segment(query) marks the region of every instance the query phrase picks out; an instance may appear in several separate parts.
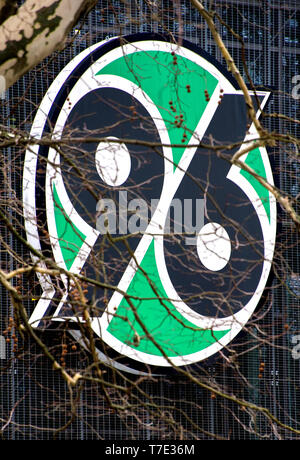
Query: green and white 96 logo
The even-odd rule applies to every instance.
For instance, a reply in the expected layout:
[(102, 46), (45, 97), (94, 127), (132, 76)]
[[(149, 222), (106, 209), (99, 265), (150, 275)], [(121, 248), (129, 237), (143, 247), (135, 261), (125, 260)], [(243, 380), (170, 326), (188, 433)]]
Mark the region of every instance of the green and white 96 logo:
[[(45, 275), (38, 275), (43, 292), (29, 320), (36, 328), (42, 325), (46, 316), (52, 324), (67, 320), (72, 334), (80, 340), (76, 325), (83, 318), (72, 297), (75, 287), (66, 273), (83, 275), (94, 333), (108, 349), (126, 358), (132, 368), (134, 362), (163, 367), (189, 365), (213, 355), (232, 341), (253, 314), (265, 289), (273, 258), (276, 230), (276, 202), (260, 182), (247, 172), (231, 164), (229, 160), (246, 143), (258, 137), (255, 127), (249, 121), (243, 95), (227, 72), (209, 56), (190, 43), (175, 44), (157, 35), (141, 34), (98, 43), (75, 57), (57, 77), (44, 97), (33, 124), (31, 134), (36, 140), (47, 136), (53, 142), (33, 145), (27, 150), (24, 165), (23, 198), (27, 238), (32, 247), (51, 256), (64, 273), (58, 280)], [(243, 162), (272, 185), (274, 181), (266, 149), (258, 147), (240, 157)], [(270, 93), (259, 90), (253, 100), (262, 110)], [(34, 261), (43, 266), (47, 264), (33, 255)], [(99, 351), (101, 357), (106, 360), (104, 351)]]

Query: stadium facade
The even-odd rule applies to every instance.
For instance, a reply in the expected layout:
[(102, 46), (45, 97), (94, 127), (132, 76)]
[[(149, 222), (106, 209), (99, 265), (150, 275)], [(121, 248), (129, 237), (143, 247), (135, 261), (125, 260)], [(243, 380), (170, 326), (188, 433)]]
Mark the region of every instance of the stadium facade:
[[(223, 391), (229, 398), (219, 396), (176, 373), (143, 379), (135, 389), (130, 376), (123, 378), (105, 367), (105, 379), (115, 382), (110, 390), (111, 400), (118, 407), (130, 402), (128, 409), (119, 411), (110, 406), (98, 383), (86, 383), (78, 392), (74, 389), (73, 402), (66, 384), (31, 338), (27, 339), (17, 351), (9, 324), (13, 311), (7, 290), (1, 288), (0, 343), (0, 433), (4, 439), (72, 439), (76, 440), (99, 439), (113, 440), (132, 439), (141, 440), (192, 439), (300, 439), (299, 413), (300, 355), (296, 349), (300, 339), (300, 277), (298, 233), (288, 217), (279, 209), (278, 232), (273, 272), (265, 297), (246, 333), (240, 333), (232, 347), (237, 346), (237, 361), (229, 364), (226, 352), (205, 361), (190, 370), (191, 374)], [(299, 124), (290, 121), (299, 118), (298, 92), (293, 89), (299, 81), (294, 77), (300, 74), (300, 7), (297, 0), (276, 1), (220, 0), (213, 5), (220, 18), (219, 32), (243, 75), (247, 78), (244, 62), (255, 86), (274, 90), (267, 110), (285, 117), (267, 117), (262, 121), (269, 130), (291, 135), (299, 139)], [(219, 62), (224, 64), (222, 57), (203, 20), (189, 1), (172, 2), (165, 0), (150, 3), (138, 0), (118, 1), (102, 1), (72, 33), (70, 44), (64, 51), (51, 57), (21, 79), (8, 91), (1, 103), (1, 124), (26, 131), (30, 131), (37, 108), (53, 80), (72, 58), (93, 44), (116, 36), (148, 32), (173, 34), (194, 43)], [(1, 204), (10, 222), (23, 233), (22, 210), (12, 203), (21, 201), (24, 152), (20, 147), (5, 149), (1, 159), (3, 179), (8, 185), (1, 193)], [(297, 202), (299, 191), (299, 163), (296, 146), (292, 143), (269, 151), (276, 185)], [(2, 221), (0, 230), (3, 243), (1, 250), (1, 268), (12, 270), (29, 257), (28, 251)], [(21, 281), (28, 316), (32, 315), (37, 295), (36, 279), (24, 276)], [(59, 356), (65, 332), (45, 331), (42, 336), (48, 347)], [(78, 349), (68, 357), (67, 365), (79, 371), (89, 365), (89, 356)], [(236, 403), (231, 396), (266, 409), (271, 416)], [(230, 28), (242, 37), (245, 47), (231, 35)], [(118, 385), (128, 388), (128, 393), (118, 390)]]

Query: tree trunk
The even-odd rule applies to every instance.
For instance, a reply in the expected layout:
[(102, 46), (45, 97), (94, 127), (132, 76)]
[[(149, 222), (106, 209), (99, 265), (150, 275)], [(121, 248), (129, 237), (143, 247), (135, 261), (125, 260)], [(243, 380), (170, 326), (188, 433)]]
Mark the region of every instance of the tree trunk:
[(55, 51), (61, 49), (70, 30), (77, 22), (81, 15), (88, 12), (97, 2), (97, 0), (27, 0), (18, 9), (14, 6), (15, 2), (0, 0), (0, 74), (1, 80), (5, 82), (5, 89), (7, 89), (29, 70), (33, 68), (46, 57)]

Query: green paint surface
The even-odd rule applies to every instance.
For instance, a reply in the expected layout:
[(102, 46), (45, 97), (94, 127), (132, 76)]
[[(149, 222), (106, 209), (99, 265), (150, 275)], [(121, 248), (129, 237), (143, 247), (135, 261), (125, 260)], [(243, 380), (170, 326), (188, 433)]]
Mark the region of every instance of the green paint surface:
[[(144, 51), (129, 54), (114, 61), (103, 68), (97, 75), (113, 75), (122, 77), (136, 84), (148, 96), (159, 111), (168, 131), (171, 144), (179, 144), (183, 147), (172, 148), (174, 169), (179, 162), (191, 137), (197, 126), (208, 104), (205, 97), (205, 89), (211, 97), (216, 88), (218, 82), (216, 78), (204, 69), (190, 60), (180, 56), (176, 56), (176, 65), (171, 53), (159, 51)], [(160, 299), (168, 299), (158, 273), (154, 251), (153, 240), (141, 264), (141, 270), (137, 271), (127, 291), (128, 296), (139, 297), (132, 301), (133, 309), (124, 297), (117, 309), (116, 315), (109, 324), (108, 330), (114, 337), (140, 351), (153, 355), (160, 356), (165, 353), (168, 357), (182, 356), (201, 351), (222, 338), (230, 330), (216, 331), (199, 329), (183, 317), (170, 301)], [(136, 317), (137, 316), (148, 331), (144, 331)], [(139, 344), (133, 340), (137, 336)], [(181, 127), (177, 126), (182, 119)], [(162, 349), (160, 351), (154, 342)]]
[[(176, 57), (176, 65), (174, 65), (174, 58), (170, 53), (159, 51), (145, 51), (129, 54), (114, 61), (103, 68), (97, 75), (115, 75), (125, 78), (140, 87), (150, 98), (157, 107), (167, 128), (171, 144), (182, 144), (183, 147), (173, 148), (174, 169), (179, 162), (185, 149), (185, 148), (198, 124), (208, 103), (205, 97), (205, 89), (211, 97), (218, 83), (216, 78), (204, 69), (190, 60), (180, 56)], [(180, 119), (181, 114), (183, 122), (180, 128), (175, 125), (175, 121)], [(186, 136), (184, 144), (182, 143), (184, 132)], [(190, 93), (186, 86), (190, 85)], [(172, 105), (176, 111), (171, 110)]]
[[(187, 145), (202, 116), (207, 105), (204, 91), (207, 90), (209, 95), (212, 95), (218, 83), (216, 78), (204, 69), (188, 59), (178, 56), (176, 66), (173, 62), (174, 57), (170, 53), (159, 51), (149, 51), (131, 53), (114, 61), (103, 68), (97, 75), (115, 75), (125, 78), (139, 86), (151, 99), (160, 111), (161, 116), (164, 121), (169, 134), (171, 144), (182, 144), (183, 147), (173, 148), (174, 169), (178, 164)], [(270, 222), (270, 200), (268, 190), (262, 185), (248, 172), (241, 170), (241, 174), (249, 181), (260, 197)], [(249, 153), (245, 162), (249, 166), (262, 177), (266, 179), (265, 167), (258, 147)], [(181, 113), (184, 121), (179, 129), (175, 124), (176, 116), (180, 118)], [(176, 110), (176, 113), (171, 110), (171, 100)], [(186, 134), (185, 143), (182, 142), (184, 132)], [(190, 84), (190, 93), (186, 88)]]
[[(246, 171), (241, 169), (240, 173), (248, 180), (255, 190), (260, 198), (265, 209), (267, 215), (270, 223), (270, 200), (269, 191), (251, 174)], [(255, 171), (258, 175), (264, 179), (267, 179), (264, 165), (260, 150), (261, 149), (257, 148), (248, 153), (247, 157), (245, 161), (245, 164)]]
[[(136, 296), (140, 299), (131, 299), (132, 304), (137, 313), (135, 314), (130, 304), (123, 298), (114, 318), (110, 322), (108, 330), (111, 334), (122, 342), (129, 345), (133, 348), (149, 354), (159, 356), (164, 355), (153, 342), (154, 340), (168, 357), (182, 356), (201, 351), (222, 338), (231, 330), (215, 331), (199, 329), (182, 316), (167, 298), (156, 268), (154, 249), (154, 242), (152, 241), (141, 263), (141, 270), (138, 270), (127, 290), (128, 296)], [(145, 326), (150, 335), (149, 337), (137, 320), (136, 315)], [(140, 342), (134, 345), (134, 335), (138, 335)], [(151, 286), (152, 281), (154, 288), (158, 295), (157, 296)]]
[(60, 247), (62, 254), (67, 270), (71, 270), (70, 269), (85, 239), (85, 235), (79, 231), (77, 227), (72, 224), (66, 213), (63, 208), (56, 189), (55, 184), (53, 186), (54, 212), (57, 231), (58, 238)]

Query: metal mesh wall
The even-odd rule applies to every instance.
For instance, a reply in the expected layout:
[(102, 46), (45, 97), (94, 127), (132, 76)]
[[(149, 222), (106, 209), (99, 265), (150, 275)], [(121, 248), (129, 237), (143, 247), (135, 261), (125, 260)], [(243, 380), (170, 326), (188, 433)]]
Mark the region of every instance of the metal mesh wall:
[[(59, 375), (53, 371), (49, 362), (28, 338), (17, 359), (12, 338), (2, 349), (0, 364), (0, 430), (4, 439), (51, 439), (54, 435), (59, 439), (211, 439), (216, 436), (235, 439), (257, 439), (261, 433), (266, 438), (280, 437), (280, 427), (271, 430), (267, 416), (249, 411), (229, 400), (213, 396), (206, 390), (177, 376), (140, 383), (139, 405), (138, 418), (128, 414), (118, 414), (109, 407), (96, 384), (86, 384), (81, 393), (72, 395), (76, 400), (75, 410), (71, 404), (69, 391)], [(260, 330), (253, 326), (248, 335), (241, 334), (236, 342), (241, 344), (239, 350), (243, 350), (243, 341), (247, 343), (247, 353), (239, 355), (239, 371), (233, 372), (222, 356), (193, 369), (194, 376), (204, 373), (211, 382), (216, 381), (231, 394), (265, 407), (283, 423), (299, 430), (299, 406), (300, 360), (293, 359), (291, 351), (293, 337), (300, 333), (299, 297), (300, 293), (299, 237), (288, 219), (281, 212), (278, 245), (280, 255), (274, 263), (282, 282), (275, 278), (267, 301), (256, 315), (261, 315)], [(222, 58), (201, 18), (188, 1), (158, 1), (155, 8), (140, 0), (122, 2), (101, 0), (98, 6), (72, 34), (72, 44), (63, 52), (49, 58), (18, 82), (1, 102), (1, 123), (29, 130), (37, 107), (46, 90), (57, 74), (73, 57), (88, 46), (104, 38), (122, 34), (151, 31), (172, 32), (194, 42), (222, 62)], [(219, 1), (213, 5), (223, 20), (239, 34), (245, 42), (246, 60), (251, 77), (256, 85), (272, 85), (275, 90), (269, 109), (292, 118), (299, 117), (298, 102), (291, 98), (293, 76), (299, 74), (300, 46), (300, 6), (295, 0), (255, 2), (251, 0)], [(1, 166), (2, 181), (10, 184), (10, 188), (1, 191), (0, 198), (13, 224), (18, 225), (23, 215), (14, 197), (21, 198), (23, 153), (20, 148), (5, 152)], [(299, 193), (299, 163), (293, 144), (271, 152), (279, 186), (296, 199)], [(1, 236), (8, 246), (1, 248), (1, 267), (14, 268), (29, 256), (9, 232), (5, 223), (0, 223)], [(221, 35), (242, 72), (243, 70), (241, 47), (224, 25), (219, 24)], [(268, 128), (299, 136), (296, 123), (269, 118), (264, 121)], [(1, 297), (0, 334), (7, 328), (12, 312), (8, 295), (2, 287)], [(22, 284), (25, 292), (29, 292), (26, 308), (30, 313), (35, 292), (33, 280), (24, 277)], [(88, 357), (76, 351), (69, 358), (73, 367), (79, 369), (86, 364)], [(61, 338), (50, 333), (44, 337), (48, 346), (59, 355)], [(175, 423), (169, 424), (147, 408), (150, 399)], [(260, 362), (266, 363), (263, 378), (258, 378)], [(257, 348), (255, 338), (256, 333), (264, 339)], [(298, 437), (290, 431), (284, 431), (284, 438)], [(134, 392), (128, 394), (133, 404), (136, 400)], [(293, 161), (287, 149), (295, 153)], [(243, 381), (242, 374), (247, 378), (250, 386)], [(118, 402), (118, 392), (112, 397)], [(13, 257), (10, 250), (19, 256)]]

